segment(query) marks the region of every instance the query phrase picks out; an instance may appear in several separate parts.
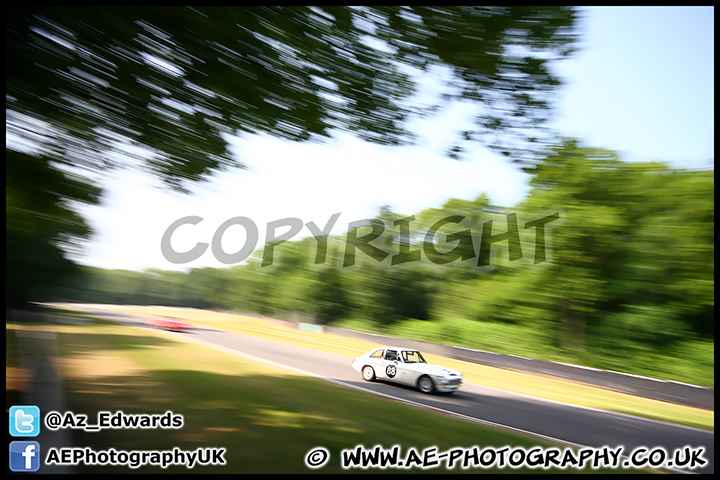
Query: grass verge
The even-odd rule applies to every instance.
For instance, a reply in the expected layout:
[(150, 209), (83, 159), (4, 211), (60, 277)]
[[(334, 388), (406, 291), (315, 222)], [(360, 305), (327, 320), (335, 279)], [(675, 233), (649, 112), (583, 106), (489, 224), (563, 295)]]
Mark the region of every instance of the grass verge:
[[(458, 447), (548, 448), (555, 446), (548, 441), (447, 416), (397, 403), (269, 366), (252, 362), (205, 347), (173, 340), (159, 332), (97, 320), (86, 324), (6, 324), (8, 352), (15, 351), (14, 334), (24, 328), (55, 334), (68, 411), (87, 415), (92, 424), (98, 411), (122, 411), (127, 414), (162, 414), (169, 410), (184, 417), (181, 429), (108, 430), (92, 433), (72, 430), (72, 445), (102, 450), (168, 450), (176, 447), (186, 451), (210, 447), (225, 448), (225, 466), (195, 467), (191, 473), (313, 473), (304, 465), (305, 454), (321, 445), (329, 450), (331, 460), (320, 473), (345, 473), (339, 461), (342, 450), (359, 446), (389, 448), (397, 444), (403, 453), (413, 449), (421, 454), (426, 447), (437, 447), (439, 453)], [(142, 467), (134, 471), (125, 467), (89, 466), (77, 469), (81, 473), (189, 473), (184, 467)], [(526, 468), (506, 469), (475, 469), (484, 473), (502, 472), (523, 473), (539, 472)], [(578, 470), (550, 468), (542, 473), (572, 473)], [(433, 473), (444, 472), (446, 464), (442, 461), (436, 469), (422, 471)], [(17, 368), (16, 360), (8, 356), (7, 370)], [(611, 473), (619, 470), (587, 470), (592, 473)]]
[[(466, 382), (475, 383), (486, 386), (571, 404), (621, 413), (700, 428), (714, 430), (714, 411), (643, 398), (553, 377), (506, 370), (432, 355), (426, 355), (430, 363), (436, 363), (462, 371)], [(102, 306), (108, 309), (151, 316), (160, 315), (184, 320), (194, 325), (245, 334), (347, 356), (351, 358), (365, 352), (378, 345), (327, 334), (301, 331), (287, 328), (277, 323), (241, 315), (201, 310), (165, 307), (129, 306)]]

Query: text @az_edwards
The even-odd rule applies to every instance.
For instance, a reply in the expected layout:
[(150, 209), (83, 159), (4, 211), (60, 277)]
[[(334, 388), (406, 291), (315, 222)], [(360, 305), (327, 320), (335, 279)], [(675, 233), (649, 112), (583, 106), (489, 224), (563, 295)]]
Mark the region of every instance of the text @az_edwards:
[(71, 411), (60, 413), (55, 411), (49, 412), (45, 415), (45, 425), (49, 430), (68, 429), (74, 429), (89, 432), (95, 432), (106, 429), (178, 429), (183, 427), (184, 420), (182, 415), (175, 414), (171, 411), (167, 411), (163, 414), (127, 414), (119, 410), (115, 412), (105, 411), (99, 411), (94, 424), (88, 423), (87, 415), (81, 414), (76, 414)]

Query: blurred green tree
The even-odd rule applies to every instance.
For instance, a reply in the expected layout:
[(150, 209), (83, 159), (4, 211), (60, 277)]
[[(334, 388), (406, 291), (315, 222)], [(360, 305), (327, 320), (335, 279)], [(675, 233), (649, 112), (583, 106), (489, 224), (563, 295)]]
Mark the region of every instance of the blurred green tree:
[(86, 178), (61, 171), (52, 163), (52, 158), (46, 155), (34, 155), (8, 150), (6, 157), (6, 306), (11, 307), (23, 305), (30, 299), (46, 300), (53, 295), (52, 289), (72, 276), (82, 274), (76, 265), (65, 257), (66, 253), (82, 249), (81, 241), (93, 233), (82, 217), (75, 212), (73, 207), (78, 204), (96, 204), (100, 197), (100, 189)]
[(350, 131), (371, 142), (392, 145), (410, 142), (413, 134), (406, 129), (408, 118), (417, 113), (417, 105), (407, 101), (416, 89), (418, 79), (440, 66), (450, 69), (453, 88), (446, 91), (446, 99), (465, 99), (484, 106), (477, 119), (477, 131), (464, 132), (463, 138), (478, 139), (501, 150), (518, 152), (530, 135), (539, 136), (539, 128), (549, 114), (552, 95), (561, 82), (549, 69), (550, 63), (571, 53), (576, 39), (574, 7), (522, 7), (9, 7), (6, 25), (6, 85), (7, 121), (17, 127), (33, 125), (32, 133), (60, 147), (65, 162), (95, 166), (113, 163), (117, 149), (130, 144), (151, 169), (176, 189), (237, 162), (227, 150), (226, 136), (239, 132), (264, 133), (299, 141), (328, 136), (334, 128)]
[(521, 208), (529, 212), (555, 207), (563, 210), (563, 223), (553, 230), (552, 245), (553, 258), (548, 267), (539, 273), (542, 279), (528, 292), (545, 298), (546, 309), (557, 312), (563, 345), (585, 348), (586, 327), (590, 324), (599, 343), (609, 351), (617, 351), (623, 340), (645, 343), (645, 348), (669, 347), (696, 335), (706, 338), (713, 335), (714, 313), (714, 184), (712, 171), (686, 171), (655, 163), (624, 163), (611, 151), (584, 147), (569, 139), (535, 167), (531, 185), (535, 188)]
[(346, 285), (341, 272), (337, 268), (328, 267), (318, 270), (313, 276), (313, 280), (306, 293), (306, 303), (305, 310), (315, 315), (318, 323), (323, 324), (329, 324), (348, 315), (348, 313), (352, 307), (350, 303)]
[[(577, 12), (571, 7), (105, 7), (14, 6), (6, 8), (6, 149), (50, 157), (56, 165), (32, 163), (33, 169), (10, 165), (7, 184), (23, 185), (28, 195), (54, 190), (50, 172), (67, 172), (64, 166), (85, 168), (94, 174), (122, 164), (146, 167), (172, 188), (186, 192), (191, 183), (204, 180), (217, 171), (241, 165), (228, 149), (228, 135), (264, 133), (295, 141), (322, 140), (337, 130), (351, 131), (362, 139), (386, 145), (406, 144), (414, 139), (407, 122), (413, 117), (434, 112), (442, 103), (459, 98), (479, 105), (475, 130), (463, 132), (462, 141), (480, 140), (520, 162), (535, 156), (559, 81), (548, 68), (550, 63), (573, 52)], [(445, 68), (452, 76), (441, 97), (423, 109), (412, 100), (419, 78)], [(32, 269), (31, 257), (16, 245), (28, 246), (18, 229), (8, 225), (8, 254), (17, 262), (6, 271), (11, 279)], [(36, 229), (33, 241), (43, 246), (52, 244), (55, 233)], [(54, 207), (50, 205), (36, 215), (50, 215)], [(18, 155), (8, 155), (8, 163), (22, 161)]]

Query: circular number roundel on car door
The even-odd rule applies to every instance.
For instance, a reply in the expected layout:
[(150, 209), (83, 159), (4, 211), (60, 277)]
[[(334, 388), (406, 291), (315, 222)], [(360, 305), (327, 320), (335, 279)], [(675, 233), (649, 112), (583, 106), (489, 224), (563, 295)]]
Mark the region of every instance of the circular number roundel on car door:
[(386, 369), (386, 373), (389, 378), (394, 378), (397, 372), (396, 366), (394, 365), (388, 365)]

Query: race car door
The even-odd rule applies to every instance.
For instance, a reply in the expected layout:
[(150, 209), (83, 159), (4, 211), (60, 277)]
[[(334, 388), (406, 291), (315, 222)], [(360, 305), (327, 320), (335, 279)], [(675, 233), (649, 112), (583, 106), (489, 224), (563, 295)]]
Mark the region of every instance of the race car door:
[(399, 381), (399, 376), (401, 372), (401, 359), (398, 351), (394, 350), (388, 349), (381, 363), (381, 367), (376, 375), (381, 378), (392, 381)]

